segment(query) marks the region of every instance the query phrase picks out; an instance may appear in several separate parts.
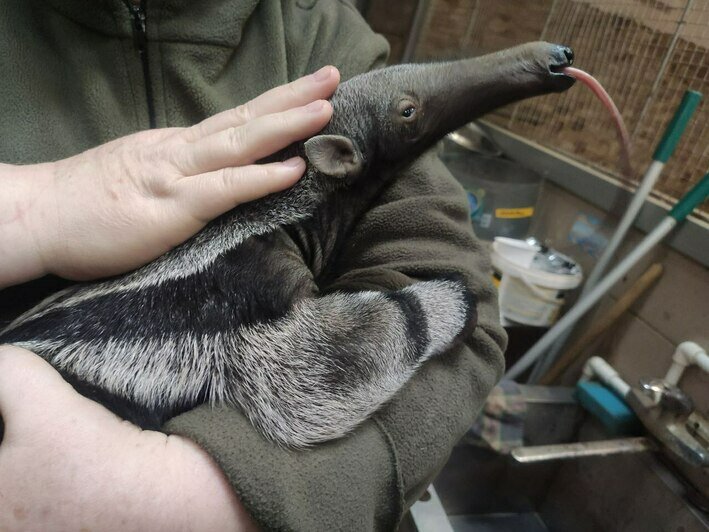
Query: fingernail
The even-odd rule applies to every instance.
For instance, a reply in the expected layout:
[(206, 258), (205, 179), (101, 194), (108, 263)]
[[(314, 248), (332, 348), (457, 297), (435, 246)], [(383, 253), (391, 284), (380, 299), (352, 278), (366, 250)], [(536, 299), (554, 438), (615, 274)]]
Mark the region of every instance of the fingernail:
[(322, 111), (323, 108), (325, 104), (325, 100), (317, 100), (313, 102), (304, 107), (307, 112), (316, 113)]
[(282, 164), (286, 166), (293, 167), (297, 167), (302, 165), (304, 161), (301, 157), (296, 156), (286, 160)]
[(312, 78), (316, 81), (321, 82), (326, 80), (330, 77), (331, 73), (331, 66), (325, 66), (320, 69), (312, 74)]

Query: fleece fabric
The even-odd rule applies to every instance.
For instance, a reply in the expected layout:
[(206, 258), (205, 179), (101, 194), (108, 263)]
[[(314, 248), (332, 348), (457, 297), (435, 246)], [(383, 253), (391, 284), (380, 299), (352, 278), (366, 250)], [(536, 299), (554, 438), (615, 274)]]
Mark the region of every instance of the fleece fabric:
[[(8, 0), (0, 4), (0, 153), (0, 162), (15, 164), (45, 162), (67, 157), (117, 137), (150, 127), (149, 108), (158, 127), (186, 126), (248, 100), (270, 88), (332, 63), (339, 67), (344, 79), (383, 64), (388, 49), (347, 2), (336, 0), (150, 0), (146, 1), (147, 72), (138, 54), (128, 0)], [(264, 440), (237, 409), (202, 406), (168, 421), (165, 431), (193, 438), (215, 458), (248, 510), (263, 528), (277, 530), (394, 530), (402, 516), (444, 464), (453, 445), (468, 428), (501, 373), (506, 338), (498, 320), (496, 297), (488, 277), (489, 259), (472, 233), (463, 191), (438, 160), (429, 154), (397, 176), (356, 225), (332, 266), (326, 291), (363, 289), (386, 290), (453, 273), (464, 276), (478, 298), (479, 325), (466, 343), (425, 364), (411, 382), (381, 411), (346, 438), (300, 452), (287, 451)], [(42, 291), (27, 287), (25, 294), (39, 295)]]

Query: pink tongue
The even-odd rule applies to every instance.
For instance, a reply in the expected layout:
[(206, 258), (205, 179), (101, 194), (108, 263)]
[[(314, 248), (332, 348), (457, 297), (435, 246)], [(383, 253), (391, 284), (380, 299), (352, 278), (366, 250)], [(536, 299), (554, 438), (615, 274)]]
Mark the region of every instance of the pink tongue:
[(632, 170), (630, 160), (630, 153), (631, 147), (630, 138), (626, 127), (622, 117), (617, 107), (603, 87), (594, 77), (582, 70), (572, 67), (564, 67), (561, 72), (578, 80), (587, 86), (596, 95), (612, 116), (622, 147), (621, 161), (624, 173), (628, 177), (632, 177)]

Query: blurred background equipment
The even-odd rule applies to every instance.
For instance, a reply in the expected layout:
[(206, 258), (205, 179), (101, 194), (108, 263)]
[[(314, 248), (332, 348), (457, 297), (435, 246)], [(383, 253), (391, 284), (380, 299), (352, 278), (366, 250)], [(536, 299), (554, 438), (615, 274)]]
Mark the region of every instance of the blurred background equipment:
[(520, 239), (528, 236), (539, 196), (542, 179), (538, 174), (518, 163), (473, 151), (463, 144), (468, 138), (457, 132), (445, 139), (440, 157), (451, 172), (465, 188), (468, 198), (472, 222), (477, 236), (488, 241), (498, 236)]

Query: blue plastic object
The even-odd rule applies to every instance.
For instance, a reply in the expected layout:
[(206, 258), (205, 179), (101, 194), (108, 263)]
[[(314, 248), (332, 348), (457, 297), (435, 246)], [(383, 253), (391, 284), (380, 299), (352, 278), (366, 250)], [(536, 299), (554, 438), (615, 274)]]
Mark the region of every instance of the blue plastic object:
[(601, 421), (612, 436), (619, 436), (639, 435), (642, 431), (642, 425), (629, 406), (615, 393), (602, 384), (595, 382), (586, 381), (577, 383), (576, 390), (577, 399), (582, 406)]

